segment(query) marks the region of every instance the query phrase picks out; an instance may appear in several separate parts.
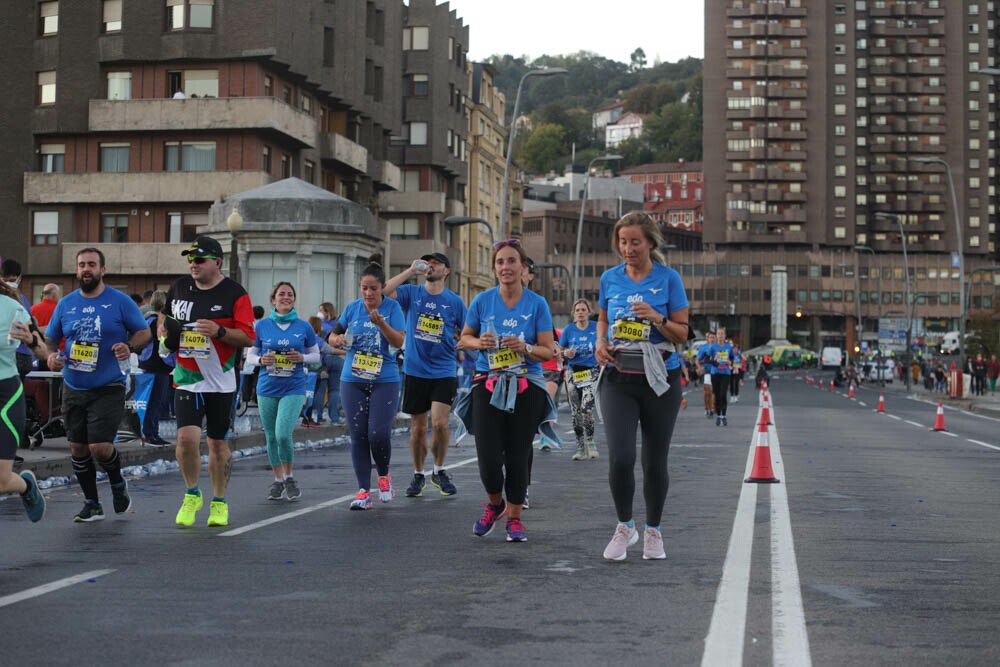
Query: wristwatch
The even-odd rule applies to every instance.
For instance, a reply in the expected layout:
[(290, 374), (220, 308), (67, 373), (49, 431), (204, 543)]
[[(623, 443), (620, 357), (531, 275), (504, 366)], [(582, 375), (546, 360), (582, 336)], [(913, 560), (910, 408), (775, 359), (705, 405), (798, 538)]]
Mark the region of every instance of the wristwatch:
[(534, 347), (530, 344), (526, 344), (525, 347), (525, 354), (529, 356), (532, 354)]
[(219, 326), (218, 331), (215, 337), (217, 339), (219, 339), (224, 338), (227, 332), (226, 328), (220, 325)]
[(662, 327), (666, 325), (669, 319), (665, 316), (663, 316), (658, 326)]

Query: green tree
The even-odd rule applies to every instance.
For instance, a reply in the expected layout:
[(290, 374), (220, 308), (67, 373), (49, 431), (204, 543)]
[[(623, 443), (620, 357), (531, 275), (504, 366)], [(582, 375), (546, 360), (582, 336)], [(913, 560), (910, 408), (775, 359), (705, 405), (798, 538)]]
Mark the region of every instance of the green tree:
[(642, 137), (631, 137), (624, 140), (613, 149), (608, 149), (623, 157), (621, 168), (626, 169), (643, 164), (649, 163), (653, 161), (655, 156), (654, 152), (644, 140)]
[(992, 315), (976, 315), (971, 318), (968, 333), (969, 337), (965, 346), (967, 357), (974, 358), (981, 350), (987, 358), (992, 354), (1000, 354), (1000, 322), (994, 321)]
[(543, 173), (562, 167), (561, 163), (567, 153), (565, 141), (565, 131), (562, 126), (550, 122), (536, 126), (521, 148), (519, 155), (520, 161), (527, 170), (537, 173)]
[(647, 61), (645, 52), (640, 46), (630, 54), (631, 64), (631, 70), (636, 71), (644, 69)]

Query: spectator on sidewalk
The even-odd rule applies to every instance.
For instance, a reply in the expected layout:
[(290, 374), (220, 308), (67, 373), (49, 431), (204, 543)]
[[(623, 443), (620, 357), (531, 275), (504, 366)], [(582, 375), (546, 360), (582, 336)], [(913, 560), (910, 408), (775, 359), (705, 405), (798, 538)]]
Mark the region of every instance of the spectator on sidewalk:
[(981, 396), (985, 395), (986, 379), (988, 371), (988, 363), (981, 352), (976, 355), (971, 364), (973, 377), (972, 390), (973, 394), (977, 396)]
[(995, 395), (998, 377), (1000, 377), (1000, 362), (997, 358), (997, 355), (993, 354), (988, 364), (988, 368), (987, 372), (989, 381), (991, 395)]
[(49, 322), (55, 309), (57, 303), (61, 296), (61, 290), (59, 286), (53, 283), (48, 283), (43, 288), (42, 297), (39, 303), (31, 307), (31, 314), (35, 319), (39, 327), (45, 327)]

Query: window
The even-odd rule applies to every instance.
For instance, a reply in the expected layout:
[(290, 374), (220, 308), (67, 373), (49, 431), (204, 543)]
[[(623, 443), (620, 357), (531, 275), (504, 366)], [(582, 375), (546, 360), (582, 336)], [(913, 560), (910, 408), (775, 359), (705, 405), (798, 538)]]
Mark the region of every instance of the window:
[(102, 214), (102, 243), (128, 243), (128, 215), (124, 213), (112, 213), (110, 214)]
[(400, 219), (393, 219), (389, 221), (390, 240), (419, 239), (419, 219), (415, 218), (402, 218)]
[(420, 172), (417, 170), (403, 170), (403, 185), (402, 192), (416, 192), (420, 191)]
[(309, 160), (304, 160), (303, 169), (303, 178), (306, 182), (313, 183), (315, 178), (315, 163)]
[(270, 173), (271, 167), (271, 163), (270, 148), (267, 146), (263, 146), (262, 151), (262, 158), (261, 167), (264, 172)]
[(107, 33), (114, 32), (120, 32), (122, 29), (122, 0), (103, 0), (103, 32)]
[(429, 47), (429, 27), (425, 26), (403, 28), (403, 50), (427, 50)]
[(171, 212), (167, 214), (169, 226), (169, 243), (185, 243), (192, 242), (197, 236), (197, 230), (199, 226), (204, 226), (208, 224), (208, 218), (207, 214), (199, 214), (175, 212)]
[(334, 29), (331, 27), (324, 27), (323, 34), (323, 44), (322, 63), (324, 67), (334, 67), (334, 44)]
[(100, 172), (125, 172), (129, 171), (129, 165), (130, 145), (127, 143), (116, 143), (112, 144), (100, 144)]
[(54, 211), (35, 211), (33, 214), (33, 227), (32, 232), (34, 245), (56, 245), (58, 242), (58, 212)]
[(107, 72), (107, 100), (127, 100), (131, 99), (131, 72), (126, 71), (124, 72), (119, 71), (117, 72)]
[(273, 80), (271, 76), (265, 74), (264, 79), (264, 87), (263, 92), (265, 97), (270, 97), (273, 93)]
[(49, 2), (42, 2), (38, 5), (39, 9), (39, 34), (43, 36), (55, 35), (58, 31), (58, 25), (59, 1), (51, 1)]
[(413, 96), (426, 97), (429, 93), (429, 78), (427, 74), (410, 74), (404, 78), (405, 85), (404, 96)]
[(214, 171), (216, 167), (216, 142), (166, 142), (164, 151), (166, 171)]
[(281, 158), (281, 178), (289, 178), (291, 174), (290, 169), (291, 158), (288, 154), (282, 153)]
[(167, 10), (167, 26), (169, 30), (180, 30), (186, 28), (210, 29), (213, 25), (214, 0), (166, 0)]
[(218, 70), (187, 70), (183, 72), (183, 84), (185, 94), (189, 97), (218, 97)]
[(39, 105), (50, 105), (55, 103), (56, 99), (56, 71), (43, 71), (37, 73), (37, 96), (36, 103)]
[(409, 132), (409, 141), (410, 145), (427, 145), (428, 125), (426, 122), (412, 122), (408, 124)]
[(45, 173), (61, 173), (65, 171), (65, 144), (42, 144), (39, 150), (41, 159), (40, 170)]

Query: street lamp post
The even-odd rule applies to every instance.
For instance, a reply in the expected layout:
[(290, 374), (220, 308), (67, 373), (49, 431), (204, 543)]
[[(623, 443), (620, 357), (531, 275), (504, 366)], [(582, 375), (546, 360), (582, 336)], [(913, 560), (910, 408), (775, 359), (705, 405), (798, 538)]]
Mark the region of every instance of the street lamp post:
[(946, 171), (952, 203), (953, 214), (956, 231), (956, 237), (958, 252), (958, 259), (960, 279), (960, 288), (959, 293), (960, 297), (959, 336), (959, 347), (960, 367), (964, 368), (965, 358), (965, 315), (966, 307), (964, 283), (965, 278), (964, 263), (964, 244), (956, 194), (951, 167), (942, 157), (917, 157), (909, 158), (913, 161), (921, 163), (935, 163), (944, 166)]
[[(866, 251), (872, 253), (873, 261), (877, 261), (876, 268), (878, 272), (877, 283), (878, 297), (876, 301), (877, 307), (876, 315), (878, 323), (876, 329), (876, 339), (878, 339), (879, 326), (882, 315), (882, 270), (881, 263), (875, 251), (870, 247), (863, 245), (854, 245), (855, 251)], [(881, 346), (876, 347), (876, 375), (880, 374), (879, 366), (881, 365)], [(859, 308), (860, 306), (860, 295), (859, 297)]]
[(906, 304), (905, 310), (906, 326), (905, 381), (907, 392), (910, 390), (910, 380), (911, 376), (910, 369), (911, 343), (912, 321), (912, 307), (910, 277), (908, 267), (908, 260), (906, 234), (905, 234), (900, 216), (891, 213), (883, 212), (876, 212), (874, 216), (894, 220), (899, 229), (902, 246), (904, 265)]
[(579, 280), (581, 253), (582, 235), (582, 231), (584, 224), (585, 208), (589, 195), (589, 186), (590, 174), (594, 164), (600, 161), (622, 160), (622, 156), (613, 154), (605, 154), (596, 157), (591, 160), (588, 165), (584, 183), (583, 194), (581, 199), (580, 212), (576, 238), (575, 259), (573, 277), (573, 296), (574, 302), (579, 296)]
[(231, 235), (230, 268), (231, 278), (238, 283), (242, 284), (240, 273), (241, 269), (238, 256), (238, 242), (237, 235), (242, 229), (244, 221), (243, 218), (235, 206), (225, 221)]
[(510, 236), (509, 211), (509, 186), (512, 151), (516, 134), (518, 112), (520, 103), (522, 88), (526, 79), (532, 76), (548, 76), (567, 73), (567, 68), (545, 68), (527, 71), (521, 78), (518, 85), (513, 112), (511, 118), (511, 126), (508, 136), (507, 151), (502, 189), (501, 210), (500, 220), (502, 229), (509, 239)]

